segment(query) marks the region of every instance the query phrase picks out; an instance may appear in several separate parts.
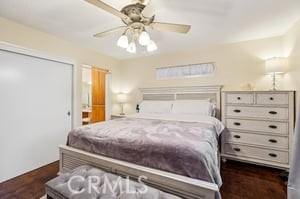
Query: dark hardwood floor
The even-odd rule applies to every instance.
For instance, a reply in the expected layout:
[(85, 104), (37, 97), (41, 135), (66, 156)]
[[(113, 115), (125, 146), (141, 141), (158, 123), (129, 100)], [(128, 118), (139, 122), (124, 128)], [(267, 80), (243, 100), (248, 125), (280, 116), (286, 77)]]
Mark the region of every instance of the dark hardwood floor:
[(0, 199), (38, 199), (42, 196), (45, 195), (44, 187), (44, 183), (55, 177), (59, 169), (59, 165), (57, 161), (53, 163), (45, 166), (15, 178), (0, 184)]
[(222, 198), (225, 199), (287, 199), (287, 187), (284, 182), (280, 179), (279, 174), (282, 173), (282, 170), (273, 169), (265, 167), (231, 161), (229, 161), (222, 165), (221, 173), (223, 182), (221, 189)]
[[(241, 163), (229, 161), (222, 165), (221, 172), (223, 181), (223, 185), (221, 189), (222, 198), (225, 199), (286, 199), (286, 186), (278, 176), (282, 172), (279, 170), (273, 169)], [(0, 184), (0, 199), (38, 199), (45, 194), (44, 191), (44, 183), (55, 177), (58, 171), (58, 162), (56, 162), (46, 166)]]

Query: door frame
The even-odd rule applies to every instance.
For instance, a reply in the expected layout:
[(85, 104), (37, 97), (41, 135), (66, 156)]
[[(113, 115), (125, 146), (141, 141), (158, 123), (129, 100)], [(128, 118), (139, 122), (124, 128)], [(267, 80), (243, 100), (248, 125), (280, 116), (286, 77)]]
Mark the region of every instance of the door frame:
[(10, 43), (6, 42), (0, 41), (0, 50), (19, 54), (36, 58), (41, 59), (47, 60), (60, 63), (67, 64), (71, 66), (71, 129), (73, 129), (75, 124), (74, 123), (75, 114), (74, 112), (75, 108), (74, 101), (74, 76), (75, 76), (74, 72), (75, 62), (71, 60), (60, 57), (51, 56), (48, 54), (41, 51), (28, 48)]

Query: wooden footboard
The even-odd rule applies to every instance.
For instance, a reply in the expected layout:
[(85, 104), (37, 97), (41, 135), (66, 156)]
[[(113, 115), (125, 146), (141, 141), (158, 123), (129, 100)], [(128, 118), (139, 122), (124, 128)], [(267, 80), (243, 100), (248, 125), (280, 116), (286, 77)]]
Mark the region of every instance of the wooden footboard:
[(171, 173), (134, 164), (94, 154), (66, 146), (60, 146), (60, 172), (65, 172), (73, 169), (79, 166), (84, 165), (90, 165), (107, 171), (119, 175), (124, 176), (128, 176), (132, 179), (138, 179), (139, 176), (146, 176), (148, 180), (143, 180), (147, 185), (154, 187), (163, 191), (171, 193), (182, 197), (188, 199), (215, 199), (216, 195), (219, 191), (219, 187), (215, 184)]

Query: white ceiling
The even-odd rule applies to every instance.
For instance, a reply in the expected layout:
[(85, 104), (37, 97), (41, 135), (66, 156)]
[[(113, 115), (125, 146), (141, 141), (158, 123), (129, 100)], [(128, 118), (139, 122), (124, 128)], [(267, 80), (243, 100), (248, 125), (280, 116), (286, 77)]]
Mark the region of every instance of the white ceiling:
[[(151, 36), (158, 45), (159, 50), (154, 53), (163, 53), (221, 43), (242, 41), (276, 36), (284, 34), (293, 23), (300, 19), (300, 0), (190, 0), (186, 1), (178, 0), (152, 0), (156, 10), (156, 21), (188, 24), (192, 25), (191, 32), (187, 35), (149, 30)], [(104, 54), (120, 59), (142, 56), (149, 54), (140, 49), (139, 53), (135, 55), (130, 54), (116, 46), (117, 40), (121, 33), (112, 35), (105, 38), (94, 38), (92, 35), (99, 32), (122, 25), (120, 19), (87, 3), (83, 0), (0, 0), (0, 16), (7, 18), (77, 43), (85, 47), (92, 48)], [(120, 10), (124, 6), (130, 3), (132, 0), (102, 0)]]

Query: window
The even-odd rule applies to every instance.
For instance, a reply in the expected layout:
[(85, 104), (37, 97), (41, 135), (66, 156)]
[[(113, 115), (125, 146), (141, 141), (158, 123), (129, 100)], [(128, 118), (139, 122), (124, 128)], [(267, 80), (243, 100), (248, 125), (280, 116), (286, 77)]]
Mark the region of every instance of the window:
[(215, 67), (214, 63), (203, 63), (199, 64), (195, 64), (187, 65), (176, 66), (157, 68), (156, 71), (156, 75), (157, 79), (170, 79), (183, 78), (187, 78), (203, 76), (213, 75), (215, 71)]

